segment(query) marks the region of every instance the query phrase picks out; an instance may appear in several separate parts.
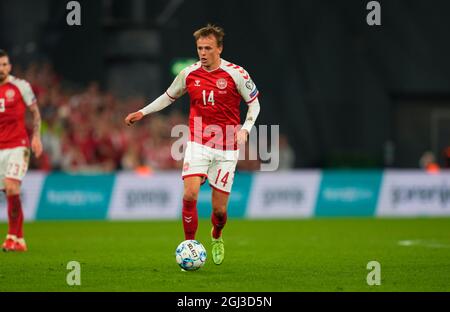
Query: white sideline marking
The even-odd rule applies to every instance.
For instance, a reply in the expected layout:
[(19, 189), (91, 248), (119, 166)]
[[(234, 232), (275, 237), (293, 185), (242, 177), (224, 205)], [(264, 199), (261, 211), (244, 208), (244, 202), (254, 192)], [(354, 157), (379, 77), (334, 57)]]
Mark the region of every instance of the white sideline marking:
[(407, 247), (414, 246), (419, 246), (431, 248), (450, 248), (450, 246), (449, 244), (445, 244), (434, 241), (420, 240), (400, 240), (402, 241), (398, 241), (398, 245)]

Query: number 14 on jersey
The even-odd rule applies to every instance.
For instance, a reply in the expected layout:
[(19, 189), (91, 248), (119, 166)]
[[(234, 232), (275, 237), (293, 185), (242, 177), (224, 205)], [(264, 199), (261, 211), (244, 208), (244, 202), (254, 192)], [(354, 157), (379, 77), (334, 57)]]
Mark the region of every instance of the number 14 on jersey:
[(206, 100), (206, 95), (207, 91), (205, 90), (202, 91), (203, 99), (203, 104), (206, 105), (208, 104), (206, 103), (212, 103), (210, 104), (214, 106), (214, 91), (212, 90), (210, 91), (207, 99)]

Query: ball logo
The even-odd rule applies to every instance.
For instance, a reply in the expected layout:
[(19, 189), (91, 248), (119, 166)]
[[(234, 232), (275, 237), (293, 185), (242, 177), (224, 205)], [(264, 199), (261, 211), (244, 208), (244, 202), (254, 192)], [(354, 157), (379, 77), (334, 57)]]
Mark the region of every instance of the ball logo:
[(10, 99), (14, 97), (15, 95), (15, 91), (11, 89), (10, 89), (8, 90), (7, 90), (5, 94), (8, 99)]
[(189, 249), (191, 252), (192, 256), (196, 258), (197, 256), (198, 258), (198, 255), (193, 245), (193, 244), (190, 243), (187, 245)]
[(222, 78), (221, 78), (217, 80), (216, 85), (218, 88), (223, 90), (224, 89), (227, 87), (227, 83), (226, 79)]
[(176, 249), (175, 254), (176, 261), (181, 268), (186, 271), (194, 271), (199, 269), (204, 266), (207, 256), (206, 251), (203, 245), (199, 242), (195, 240), (185, 240), (178, 245)]

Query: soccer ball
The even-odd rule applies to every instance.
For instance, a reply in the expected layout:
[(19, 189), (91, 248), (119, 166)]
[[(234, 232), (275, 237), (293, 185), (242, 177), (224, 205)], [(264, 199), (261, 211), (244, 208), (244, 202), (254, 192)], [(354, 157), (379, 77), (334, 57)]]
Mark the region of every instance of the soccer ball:
[(176, 261), (181, 268), (188, 271), (192, 271), (197, 270), (202, 267), (203, 267), (206, 261), (207, 255), (206, 251), (204, 247), (201, 243), (196, 240), (185, 240), (179, 244), (175, 251)]

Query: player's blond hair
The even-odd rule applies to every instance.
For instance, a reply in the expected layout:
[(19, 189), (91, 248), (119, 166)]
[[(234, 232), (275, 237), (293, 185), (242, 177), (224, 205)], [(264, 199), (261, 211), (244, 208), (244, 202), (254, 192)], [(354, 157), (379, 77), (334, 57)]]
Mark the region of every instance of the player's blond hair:
[(223, 45), (223, 39), (225, 34), (223, 29), (220, 27), (213, 24), (206, 24), (208, 25), (204, 27), (197, 30), (193, 33), (196, 43), (200, 37), (207, 37), (211, 35), (213, 35), (216, 39), (218, 47), (222, 47)]
[(9, 59), (9, 57), (8, 53), (4, 50), (0, 49), (0, 57), (8, 57)]

